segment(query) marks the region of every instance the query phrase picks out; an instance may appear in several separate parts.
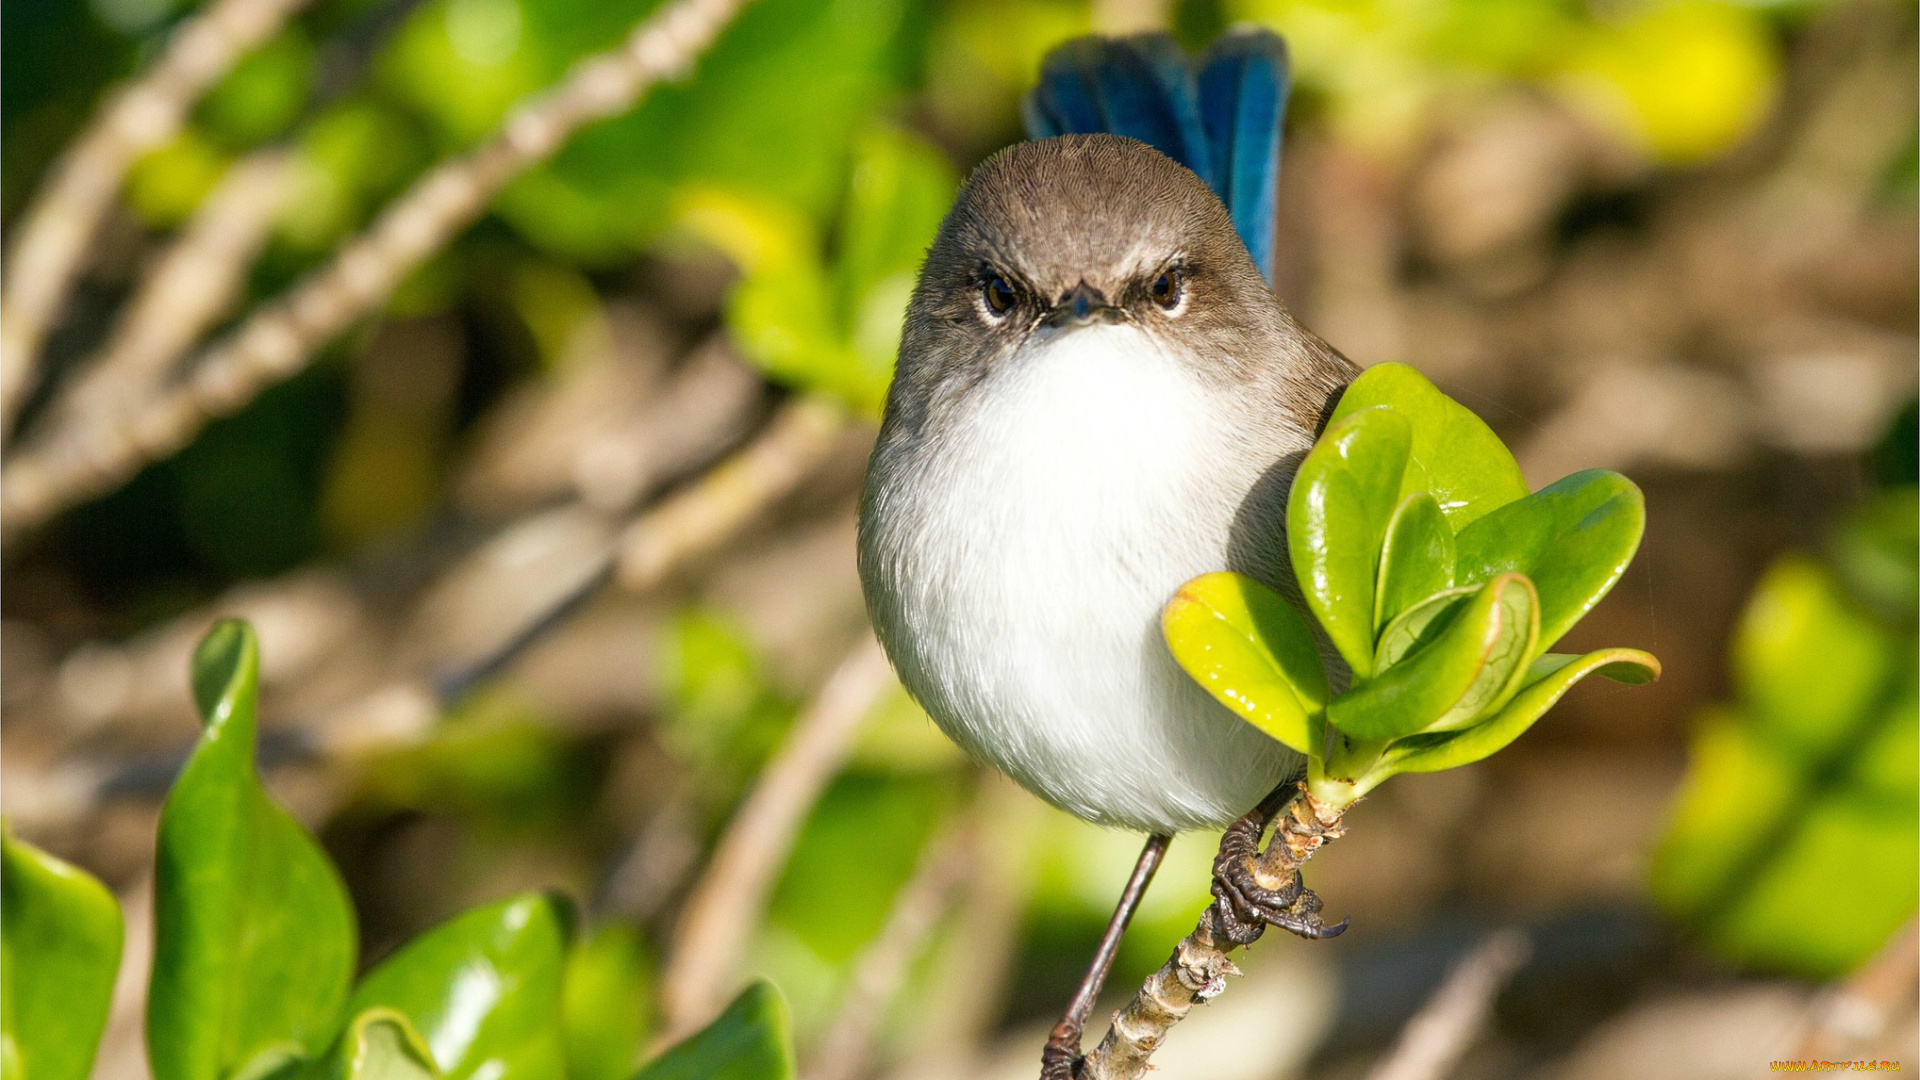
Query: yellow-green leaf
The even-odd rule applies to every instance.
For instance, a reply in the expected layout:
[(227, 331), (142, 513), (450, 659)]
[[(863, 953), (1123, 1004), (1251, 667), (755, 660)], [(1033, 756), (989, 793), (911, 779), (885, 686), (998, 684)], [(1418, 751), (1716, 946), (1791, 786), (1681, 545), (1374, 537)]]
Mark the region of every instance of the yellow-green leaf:
[(1358, 679), (1373, 674), (1375, 595), (1381, 549), (1389, 521), (1401, 496), (1402, 479), (1407, 469), (1412, 433), (1407, 419), (1392, 408), (1361, 409), (1332, 425), (1301, 462), (1289, 499), (1287, 522), (1289, 549), (1305, 601)]
[(1175, 659), (1207, 691), (1230, 710), (1270, 736), (1303, 754), (1315, 750), (1312, 720), (1325, 705), (1327, 690), (1324, 669), (1306, 622), (1285, 599), (1251, 578), (1221, 571), (1197, 578), (1182, 587), (1163, 613), (1163, 631)]
[(1501, 750), (1526, 731), (1575, 684), (1592, 674), (1601, 674), (1620, 682), (1643, 683), (1657, 679), (1661, 668), (1656, 658), (1638, 650), (1619, 648), (1596, 651), (1576, 658), (1552, 653), (1531, 664), (1519, 692), (1494, 716), (1465, 730), (1451, 733), (1416, 735), (1397, 741), (1385, 754), (1381, 767), (1390, 773), (1434, 772), (1470, 764)]
[(1455, 533), (1485, 514), (1528, 494), (1528, 488), (1510, 452), (1479, 417), (1444, 394), (1417, 370), (1405, 364), (1389, 363), (1371, 366), (1345, 390), (1330, 419), (1330, 426), (1364, 409), (1388, 406), (1405, 416), (1411, 427), (1410, 465), (1395, 501), (1422, 490), (1433, 495)]
[(1396, 508), (1388, 526), (1380, 559), (1376, 589), (1374, 625), (1382, 631), (1394, 618), (1424, 600), (1453, 586), (1456, 555), (1453, 532), (1433, 495), (1423, 491), (1407, 495)]
[(1602, 469), (1574, 473), (1534, 494), (1504, 505), (1458, 532), (1456, 578), (1460, 585), (1475, 585), (1506, 573), (1521, 572), (1531, 579), (1539, 595), (1540, 649), (1549, 648), (1605, 596), (1624, 572), (1637, 550), (1645, 524), (1644, 499), (1639, 489), (1626, 477)]
[(1347, 735), (1366, 740), (1397, 738), (1418, 732), (1466, 725), (1501, 699), (1524, 671), (1530, 643), (1537, 634), (1532, 586), (1523, 575), (1504, 575), (1485, 585), (1447, 620), (1444, 627), (1393, 664), (1334, 699), (1327, 709), (1328, 720)]

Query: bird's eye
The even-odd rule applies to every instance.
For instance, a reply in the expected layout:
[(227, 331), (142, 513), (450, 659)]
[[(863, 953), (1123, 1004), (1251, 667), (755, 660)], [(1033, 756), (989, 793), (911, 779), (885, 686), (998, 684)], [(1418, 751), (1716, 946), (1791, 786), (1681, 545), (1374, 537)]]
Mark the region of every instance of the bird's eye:
[(1012, 287), (1003, 277), (996, 273), (990, 273), (982, 285), (982, 298), (989, 312), (996, 317), (1005, 316), (1013, 307), (1016, 301), (1016, 294)]
[(1152, 283), (1149, 290), (1152, 301), (1163, 309), (1171, 311), (1179, 306), (1183, 293), (1183, 279), (1177, 268), (1167, 268)]

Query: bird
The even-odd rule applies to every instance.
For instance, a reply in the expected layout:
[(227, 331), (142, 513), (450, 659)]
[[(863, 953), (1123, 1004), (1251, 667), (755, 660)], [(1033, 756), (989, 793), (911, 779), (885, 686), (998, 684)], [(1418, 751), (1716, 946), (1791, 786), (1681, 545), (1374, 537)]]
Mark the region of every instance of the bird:
[[(917, 280), (859, 507), (859, 569), (871, 622), (902, 683), (948, 737), (1050, 804), (1093, 823), (1149, 834), (1129, 894), (1135, 903), (1171, 834), (1235, 823), (1300, 773), (1302, 759), (1214, 702), (1175, 662), (1160, 634), (1161, 610), (1185, 581), (1227, 568), (1297, 596), (1284, 547), (1288, 481), (1356, 367), (1294, 319), (1271, 288), (1274, 206), (1288, 66), (1285, 42), (1267, 30), (1227, 33), (1193, 60), (1167, 34), (1080, 38), (1051, 52), (1024, 109), (1032, 139), (1005, 147), (973, 169), (939, 228)], [(1049, 1045), (1051, 1075), (1067, 1075), (1104, 969), (1099, 958)], [(1100, 952), (1108, 958), (1130, 912), (1125, 898)], [(1267, 912), (1283, 909), (1293, 896), (1268, 897)]]

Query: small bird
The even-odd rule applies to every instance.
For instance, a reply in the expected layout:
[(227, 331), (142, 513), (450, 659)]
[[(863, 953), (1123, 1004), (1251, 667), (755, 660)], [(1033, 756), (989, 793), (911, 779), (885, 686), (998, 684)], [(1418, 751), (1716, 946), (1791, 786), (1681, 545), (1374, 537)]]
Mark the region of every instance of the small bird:
[(1300, 770), (1299, 757), (1221, 707), (1176, 665), (1160, 634), (1160, 612), (1183, 582), (1206, 572), (1233, 568), (1285, 592), (1293, 587), (1283, 539), (1288, 480), (1355, 367), (1289, 316), (1267, 279), (1287, 56), (1277, 36), (1244, 32), (1226, 36), (1192, 66), (1166, 35), (1073, 41), (1050, 56), (1026, 112), (1035, 139), (992, 155), (967, 180), (930, 249), (915, 290), (860, 510), (859, 567), (873, 624), (903, 683), (950, 738), (1051, 804), (1093, 822), (1147, 832), (1162, 850), (1169, 834), (1234, 822)]

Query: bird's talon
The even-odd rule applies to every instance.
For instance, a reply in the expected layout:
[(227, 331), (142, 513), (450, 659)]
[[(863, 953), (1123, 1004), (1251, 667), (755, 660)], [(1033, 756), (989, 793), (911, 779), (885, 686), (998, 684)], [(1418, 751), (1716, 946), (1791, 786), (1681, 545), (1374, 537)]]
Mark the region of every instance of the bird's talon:
[(1317, 940), (1336, 936), (1347, 928), (1348, 919), (1333, 927), (1324, 926), (1320, 920), (1321, 900), (1305, 887), (1298, 869), (1278, 888), (1267, 887), (1254, 875), (1259, 840), (1270, 815), (1263, 806), (1233, 823), (1223, 835), (1214, 866), (1212, 893), (1216, 897), (1214, 922), (1221, 935), (1237, 946), (1246, 946), (1259, 939), (1268, 925), (1278, 926), (1299, 936)]

